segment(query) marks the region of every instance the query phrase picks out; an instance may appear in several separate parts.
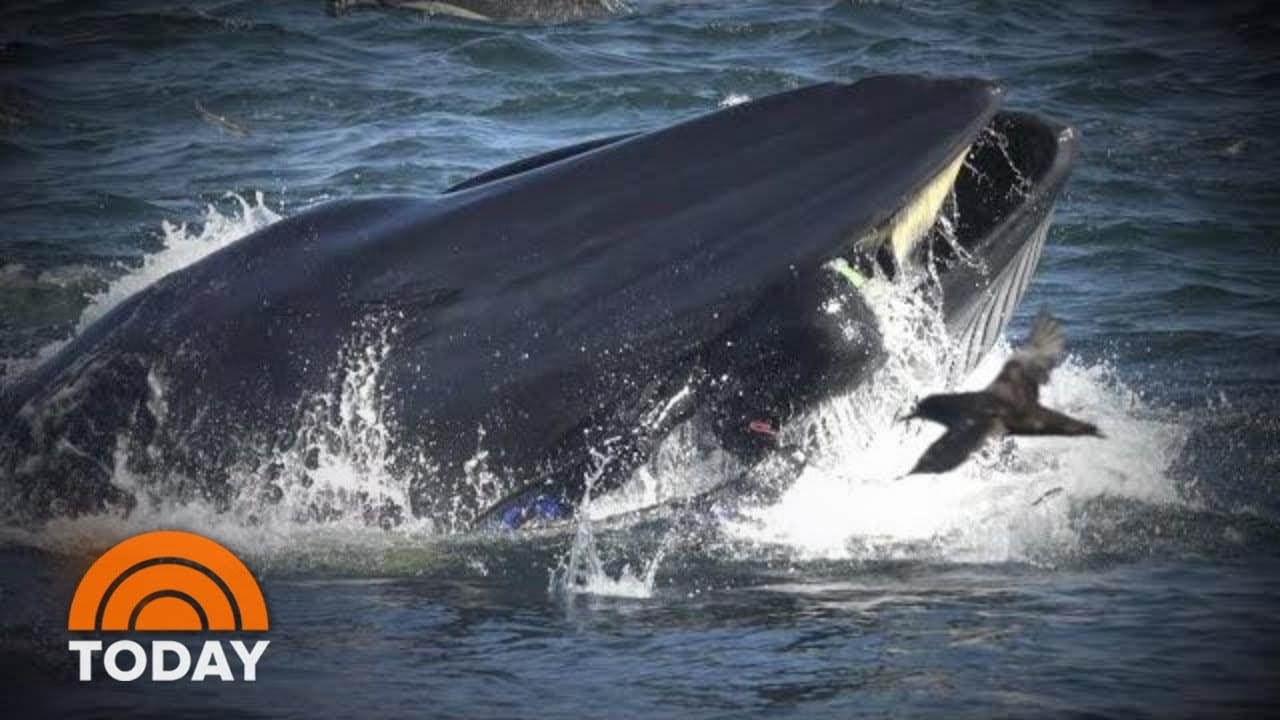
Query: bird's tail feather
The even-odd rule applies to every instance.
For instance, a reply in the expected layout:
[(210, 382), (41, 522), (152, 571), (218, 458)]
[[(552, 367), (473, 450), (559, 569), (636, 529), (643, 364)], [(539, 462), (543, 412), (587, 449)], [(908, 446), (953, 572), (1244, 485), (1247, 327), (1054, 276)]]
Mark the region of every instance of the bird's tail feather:
[(1023, 346), (1015, 354), (1015, 358), (1022, 362), (1033, 379), (1039, 384), (1047, 382), (1050, 372), (1060, 364), (1065, 356), (1065, 337), (1059, 322), (1045, 310), (1041, 310), (1035, 320), (1030, 334)]

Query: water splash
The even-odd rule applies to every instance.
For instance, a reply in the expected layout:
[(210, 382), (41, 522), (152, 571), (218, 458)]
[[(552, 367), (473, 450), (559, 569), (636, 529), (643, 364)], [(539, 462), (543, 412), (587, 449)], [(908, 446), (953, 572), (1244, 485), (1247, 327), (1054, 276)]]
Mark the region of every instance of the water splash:
[(1097, 422), (1109, 436), (1106, 440), (1066, 438), (1016, 438), (994, 443), (955, 471), (941, 475), (902, 476), (943, 430), (931, 424), (895, 422), (920, 396), (953, 388), (978, 390), (994, 378), (1012, 351), (1000, 342), (970, 374), (955, 376), (957, 349), (950, 344), (938, 312), (905, 292), (904, 286), (876, 281), (878, 288), (867, 295), (876, 312), (890, 359), (870, 383), (817, 409), (799, 428), (819, 451), (780, 502), (724, 524), (729, 536), (748, 545), (781, 545), (803, 558), (870, 560), (917, 559), (952, 562), (1051, 562), (1070, 553), (1078, 541), (1071, 510), (1080, 502), (1103, 495), (1125, 497), (1158, 504), (1180, 503), (1180, 496), (1166, 469), (1185, 439), (1183, 428), (1144, 411), (1137, 395), (1116, 378), (1109, 367), (1068, 359), (1041, 392), (1045, 404)]
[[(1168, 468), (1185, 443), (1186, 429), (1174, 418), (1158, 416), (1104, 363), (1090, 365), (1070, 357), (1041, 392), (1045, 404), (1098, 423), (1109, 436), (1106, 440), (1071, 438), (1016, 438), (993, 443), (956, 471), (943, 475), (903, 476), (943, 429), (929, 424), (896, 422), (921, 396), (950, 389), (980, 389), (993, 379), (1012, 352), (1001, 340), (972, 371), (965, 369), (964, 350), (950, 335), (935, 294), (928, 291), (938, 283), (933, 262), (892, 280), (877, 276), (864, 287), (864, 296), (876, 317), (888, 360), (870, 381), (786, 426), (782, 443), (813, 449), (807, 467), (777, 503), (714, 523), (739, 552), (784, 550), (801, 559), (902, 560), (1053, 563), (1076, 552), (1081, 543), (1076, 509), (1099, 497), (1121, 497), (1160, 507), (1186, 504)], [(741, 471), (727, 455), (707, 451), (695, 428), (685, 424), (664, 441), (655, 459), (640, 469), (629, 485), (584, 509), (567, 562), (559, 575), (560, 590), (607, 595), (651, 591), (651, 583), (632, 571), (608, 573), (591, 523), (691, 494)], [(953, 244), (954, 206), (935, 230), (936, 240)]]
[(590, 519), (584, 517), (576, 525), (573, 541), (567, 556), (552, 573), (549, 591), (553, 596), (567, 599), (576, 596), (586, 596), (643, 599), (651, 598), (655, 592), (657, 572), (669, 549), (669, 541), (664, 541), (649, 559), (638, 568), (634, 568), (630, 562), (622, 562), (617, 571), (610, 571), (608, 562), (603, 558), (600, 543), (596, 536)]
[[(133, 464), (128, 428), (119, 438), (107, 472), (112, 483), (140, 500), (132, 510), (87, 516), (53, 518), (35, 529), (6, 526), (0, 540), (62, 552), (92, 552), (138, 532), (175, 527), (205, 533), (249, 554), (296, 551), (290, 536), (324, 534), (365, 544), (395, 525), (399, 538), (416, 538), (433, 531), (429, 524), (410, 517), (408, 481), (397, 461), (381, 370), (398, 334), (397, 318), (380, 314), (358, 323), (335, 363), (327, 390), (309, 397), (298, 410), (297, 432), (275, 445), (254, 446), (252, 439), (243, 439), (242, 461), (225, 470), (231, 498), (214, 500), (191, 492), (203, 485), (158, 462), (160, 432), (140, 452), (152, 460), (146, 470)], [(281, 218), (257, 194), (252, 202), (232, 194), (238, 209), (226, 214), (210, 205), (199, 228), (163, 222), (164, 246), (91, 299), (76, 325), (76, 335), (125, 299), (154, 282)], [(162, 366), (147, 369), (146, 412), (163, 431), (167, 412), (167, 384)], [(25, 361), (30, 367), (51, 356), (71, 338), (44, 348), (36, 357)], [(430, 468), (419, 458), (404, 463), (418, 470)]]
[(670, 535), (637, 573), (630, 563), (623, 563), (616, 572), (611, 573), (602, 557), (601, 548), (594, 531), (591, 496), (595, 483), (608, 465), (610, 450), (607, 445), (603, 451), (592, 450), (594, 471), (587, 479), (585, 492), (575, 524), (575, 533), (568, 553), (552, 573), (549, 591), (554, 596), (569, 598), (579, 595), (641, 599), (651, 597), (654, 590), (657, 571), (667, 552)]
[[(279, 220), (281, 216), (265, 204), (263, 192), (256, 192), (252, 202), (238, 194), (229, 193), (223, 198), (236, 201), (237, 209), (226, 214), (213, 204), (206, 206), (202, 221), (197, 227), (184, 223), (176, 225), (164, 220), (161, 225), (162, 245), (159, 250), (144, 257), (140, 266), (126, 269), (124, 273), (109, 283), (106, 289), (89, 297), (87, 303), (68, 338), (48, 344), (31, 357), (0, 359), (0, 378), (15, 379), (43, 363), (102, 316), (131, 296), (171, 273), (186, 267), (240, 238)], [(75, 268), (68, 268), (61, 271), (47, 271), (52, 282), (64, 281)]]
[(388, 528), (414, 522), (410, 510), (409, 480), (397, 467), (397, 453), (393, 441), (395, 420), (388, 414), (382, 368), (399, 332), (395, 316), (372, 316), (357, 326), (330, 380), (331, 391), (313, 396), (304, 412), (300, 428), (288, 444), (265, 453), (271, 459), (267, 476), (252, 471), (241, 474), (241, 496), (247, 496), (246, 508), (258, 523), (263, 512), (296, 524), (358, 519), (366, 524)]
[[(138, 505), (128, 512), (52, 518), (37, 528), (7, 527), (0, 531), (0, 543), (7, 541), (63, 553), (93, 553), (133, 534), (158, 529), (181, 529), (205, 534), (266, 565), (279, 561), (324, 565), (339, 555), (346, 566), (355, 557), (365, 557), (360, 563), (377, 563), (377, 557), (394, 549), (415, 546), (436, 533), (430, 522), (410, 515), (409, 480), (399, 464), (392, 438), (395, 420), (388, 414), (382, 367), (399, 334), (395, 316), (373, 316), (357, 325), (331, 376), (328, 391), (314, 395), (301, 407), (298, 431), (275, 446), (243, 447), (243, 460), (227, 470), (230, 499), (212, 500), (183, 490), (201, 485), (162, 466), (153, 473), (134, 470), (124, 438), (118, 443), (111, 472), (111, 483), (140, 499)], [(148, 400), (153, 416), (163, 423), (166, 391), (163, 375), (154, 371), (147, 379), (152, 389)], [(414, 468), (426, 467), (419, 458)]]

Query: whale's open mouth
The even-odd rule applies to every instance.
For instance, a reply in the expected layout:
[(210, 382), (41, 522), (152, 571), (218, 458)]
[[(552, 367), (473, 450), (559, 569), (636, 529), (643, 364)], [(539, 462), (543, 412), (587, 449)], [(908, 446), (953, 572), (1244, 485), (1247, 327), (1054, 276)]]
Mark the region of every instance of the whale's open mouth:
[(892, 278), (899, 270), (918, 264), (924, 242), (943, 221), (942, 212), (948, 201), (954, 202), (955, 184), (971, 148), (965, 148), (924, 184), (923, 188), (889, 219), (871, 230), (854, 238), (848, 249), (832, 262), (831, 267), (859, 286), (867, 275), (877, 271)]
[(875, 274), (892, 280), (901, 272), (913, 273), (931, 269), (936, 273), (944, 271), (963, 258), (982, 263), (981, 251), (990, 251), (999, 226), (1012, 216), (1037, 210), (1037, 201), (1055, 192), (1069, 166), (1071, 153), (1060, 154), (1058, 145), (1072, 141), (1071, 131), (1029, 114), (1007, 111), (998, 113), (978, 138), (939, 170), (887, 221), (853, 239), (848, 248), (827, 265), (858, 288)]

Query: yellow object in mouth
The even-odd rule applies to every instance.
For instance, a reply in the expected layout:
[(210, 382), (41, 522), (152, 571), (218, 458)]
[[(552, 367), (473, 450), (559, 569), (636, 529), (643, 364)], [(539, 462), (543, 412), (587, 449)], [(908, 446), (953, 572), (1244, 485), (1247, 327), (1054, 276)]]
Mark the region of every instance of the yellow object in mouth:
[(897, 261), (900, 266), (904, 265), (914, 249), (934, 225), (948, 195), (953, 188), (968, 151), (968, 147), (930, 180), (912, 200), (889, 221), (887, 235)]
[(827, 263), (827, 266), (844, 278), (856, 289), (862, 289), (868, 279), (860, 272), (852, 267), (846, 259), (842, 257), (837, 257)]
[[(896, 265), (901, 268), (906, 266), (914, 251), (936, 223), (947, 197), (951, 193), (970, 148), (966, 148), (931, 178), (905, 205), (886, 221), (853, 244), (853, 255), (869, 258), (876, 258), (882, 247), (888, 246), (892, 251)], [(864, 282), (865, 276), (856, 270), (857, 264), (851, 264), (847, 259), (838, 258), (828, 263), (828, 267), (850, 280), (856, 287), (861, 288), (861, 282), (854, 282), (850, 274), (855, 274)]]

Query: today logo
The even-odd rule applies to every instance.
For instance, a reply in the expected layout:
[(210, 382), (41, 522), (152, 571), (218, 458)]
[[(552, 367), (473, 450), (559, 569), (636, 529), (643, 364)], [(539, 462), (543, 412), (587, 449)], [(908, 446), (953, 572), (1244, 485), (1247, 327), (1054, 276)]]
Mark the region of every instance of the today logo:
[[(267, 610), (260, 588), (244, 563), (220, 544), (195, 534), (176, 531), (157, 531), (135, 536), (117, 544), (95, 561), (80, 581), (71, 605), (68, 623), (69, 632), (119, 633), (182, 632), (263, 632), (269, 630)], [(225, 682), (237, 680), (231, 657), (237, 658), (242, 681), (256, 681), (256, 666), (271, 641), (258, 640), (250, 647), (243, 640), (229, 640), (230, 655), (219, 640), (207, 640), (194, 660), (186, 644), (173, 640), (151, 640), (149, 654), (143, 642), (124, 638), (107, 644), (100, 660), (107, 676), (122, 683), (137, 680), (149, 671), (151, 681), (174, 681), (188, 678), (196, 683), (213, 677)], [(95, 658), (104, 647), (103, 640), (69, 640), (69, 650), (78, 655), (80, 681), (94, 680)]]

